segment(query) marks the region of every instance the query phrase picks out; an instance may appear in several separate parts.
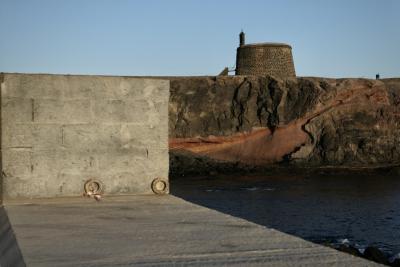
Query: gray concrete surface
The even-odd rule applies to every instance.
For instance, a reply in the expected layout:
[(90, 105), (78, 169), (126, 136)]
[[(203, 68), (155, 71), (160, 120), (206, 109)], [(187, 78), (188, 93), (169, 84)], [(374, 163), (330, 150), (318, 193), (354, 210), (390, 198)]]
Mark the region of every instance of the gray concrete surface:
[(11, 266), (16, 267), (21, 266), (25, 266), (24, 260), (18, 245), (9, 220), (4, 208), (5, 207), (0, 207), (0, 266), (6, 267), (7, 266)]
[(6, 207), (7, 213), (23, 255), (27, 266), (193, 266), (378, 266), (371, 262), (342, 253), (332, 249), (308, 242), (296, 237), (209, 209), (195, 205), (173, 196), (134, 196), (130, 197), (111, 197), (99, 202), (89, 199), (71, 199), (37, 200), (25, 204), (10, 202)]
[(83, 185), (87, 179), (94, 178), (103, 182), (106, 194), (120, 194), (151, 193), (150, 185), (152, 180), (157, 177), (168, 178), (168, 116), (169, 80), (122, 77), (61, 75), (0, 74), (1, 90), (1, 124), (2, 128), (1, 149), (3, 168), (3, 191), (4, 199), (66, 196), (82, 195)]

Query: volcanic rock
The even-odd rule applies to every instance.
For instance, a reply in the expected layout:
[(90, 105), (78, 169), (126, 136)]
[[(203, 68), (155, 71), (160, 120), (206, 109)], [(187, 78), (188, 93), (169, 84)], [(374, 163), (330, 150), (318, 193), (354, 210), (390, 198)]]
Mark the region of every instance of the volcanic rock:
[(378, 263), (383, 263), (381, 264), (389, 265), (389, 262), (386, 255), (380, 250), (378, 248), (369, 246), (365, 250), (363, 256), (367, 259), (374, 261)]
[[(351, 168), (374, 168), (400, 165), (400, 87), (400, 79), (375, 80), (359, 79), (296, 78), (283, 80), (272, 77), (246, 76), (220, 76), (216, 77), (171, 78), (169, 117), (170, 152), (176, 165), (185, 168), (180, 161), (180, 155), (194, 155), (219, 163), (223, 162), (239, 166), (271, 166), (277, 164), (285, 164), (290, 166), (311, 168), (318, 167)], [(196, 169), (194, 164), (191, 169)]]

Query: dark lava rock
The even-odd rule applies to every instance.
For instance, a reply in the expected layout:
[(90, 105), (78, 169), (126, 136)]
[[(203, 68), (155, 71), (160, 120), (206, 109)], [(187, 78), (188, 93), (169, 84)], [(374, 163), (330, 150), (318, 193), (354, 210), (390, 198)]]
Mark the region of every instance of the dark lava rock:
[(337, 249), (337, 250), (353, 255), (358, 257), (362, 257), (363, 256), (359, 251), (358, 249), (350, 245), (341, 244)]
[(379, 263), (387, 265), (389, 265), (389, 262), (387, 257), (382, 251), (375, 247), (370, 246), (366, 248), (363, 255), (366, 259)]
[(396, 259), (391, 263), (390, 262), (390, 266), (396, 267), (400, 267), (400, 259), (398, 258)]
[(228, 174), (234, 174), (241, 175), (252, 172), (260, 170), (252, 166), (248, 166), (237, 162), (227, 162), (215, 161), (206, 157), (183, 151), (178, 152), (170, 151), (169, 155), (170, 165), (169, 171), (169, 175), (171, 179), (175, 179), (189, 175), (215, 175), (219, 173)]
[(395, 175), (400, 176), (400, 166), (395, 166), (397, 167), (394, 167), (389, 170), (389, 174), (391, 175)]
[[(190, 148), (194, 146), (191, 138), (228, 137), (247, 132), (261, 128), (270, 130), (271, 134), (264, 137), (272, 151), (278, 150), (276, 160), (262, 163), (263, 166), (284, 162), (297, 167), (312, 167), (375, 168), (400, 165), (400, 88), (400, 79), (383, 79), (379, 80), (353, 79), (300, 78), (283, 80), (272, 77), (252, 76), (221, 76), (217, 77), (205, 77), (171, 78), (169, 113), (169, 138), (186, 140)], [(265, 155), (265, 151), (256, 145), (251, 146), (251, 140), (243, 139), (243, 143), (233, 144), (226, 143), (227, 149), (220, 153), (228, 154), (226, 158), (235, 158), (236, 162), (231, 164), (249, 163), (243, 157), (259, 159), (258, 154)], [(282, 137), (285, 133), (294, 139), (298, 137), (290, 131), (290, 127), (300, 127), (300, 132), (307, 135), (306, 141), (302, 139), (287, 151), (280, 152)], [(195, 171), (197, 164), (208, 167), (202, 160), (187, 161), (187, 166)], [(200, 152), (199, 155), (212, 158), (212, 151)], [(237, 153), (237, 147), (242, 147), (241, 153)], [(221, 169), (227, 169), (229, 165)]]

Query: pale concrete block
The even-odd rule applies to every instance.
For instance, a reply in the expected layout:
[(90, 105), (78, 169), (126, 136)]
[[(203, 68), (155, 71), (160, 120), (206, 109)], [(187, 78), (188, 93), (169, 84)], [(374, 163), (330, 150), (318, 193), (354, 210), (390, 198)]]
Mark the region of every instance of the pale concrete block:
[(36, 151), (49, 150), (60, 149), (62, 145), (62, 133), (60, 124), (33, 124), (32, 127), (33, 145), (33, 149)]
[(168, 148), (160, 149), (155, 148), (151, 148), (149, 149), (148, 150), (148, 155), (147, 159), (143, 162), (145, 165), (147, 171), (155, 176), (160, 176), (158, 177), (166, 178), (168, 177), (169, 165), (169, 152)]
[(107, 77), (92, 76), (88, 77), (79, 77), (80, 81), (79, 83), (91, 83), (91, 87), (93, 92), (93, 97), (97, 99), (124, 99), (128, 98), (129, 92), (129, 88), (126, 88), (126, 86), (121, 86), (122, 80), (127, 79), (124, 77)]
[(160, 130), (163, 129), (160, 125), (154, 126), (147, 125), (129, 124), (123, 124), (121, 127), (121, 132), (122, 140), (124, 147), (137, 146), (142, 146), (148, 148), (160, 148), (168, 149), (168, 143), (162, 141), (166, 139), (167, 132)]
[(23, 180), (17, 178), (5, 180), (4, 185), (5, 192), (4, 197), (5, 199), (24, 198), (45, 198), (63, 196), (78, 196), (83, 194), (84, 190), (84, 184), (88, 179), (99, 176), (97, 173), (73, 172), (75, 171), (66, 170), (54, 175), (33, 175), (29, 176), (29, 179)]
[(63, 195), (82, 195), (84, 191), (84, 183), (90, 179), (95, 179), (101, 182), (103, 186), (104, 194), (137, 194), (135, 193), (146, 194), (151, 193), (151, 183), (152, 179), (144, 168), (140, 169), (136, 169), (132, 171), (111, 170), (98, 173), (94, 172), (79, 172), (68, 170), (61, 171), (57, 176), (57, 182), (52, 184), (51, 192), (54, 192), (54, 196)]
[(124, 77), (90, 77), (93, 83), (94, 91), (94, 97), (102, 99), (163, 99), (168, 98), (169, 94), (169, 81), (165, 80), (149, 79), (140, 78)]
[(49, 150), (55, 149), (61, 145), (61, 125), (57, 124), (47, 124), (19, 123), (14, 125), (10, 124), (5, 125), (2, 129), (3, 135), (2, 134), (4, 148), (29, 148), (35, 150)]
[(2, 124), (5, 125), (11, 124), (20, 123), (32, 122), (34, 118), (33, 109), (34, 103), (33, 99), (14, 98), (6, 97), (2, 97), (1, 101), (2, 107)]
[(101, 81), (101, 79), (94, 79), (90, 76), (79, 76), (69, 75), (65, 77), (65, 84), (62, 91), (62, 99), (84, 99), (93, 98), (95, 94), (94, 91), (99, 87), (105, 85)]
[(167, 127), (168, 129), (168, 102), (160, 101), (155, 101), (157, 102), (150, 101), (149, 104), (151, 112), (149, 112), (149, 117), (148, 124), (153, 127), (156, 126), (163, 128)]
[(106, 171), (110, 170), (114, 171), (121, 170), (127, 170), (134, 171), (143, 161), (147, 160), (148, 156), (149, 150), (144, 147), (132, 147), (125, 150), (107, 150), (107, 153), (102, 153), (98, 155), (98, 162), (100, 171)]
[(104, 180), (105, 186), (105, 193), (108, 194), (152, 194), (151, 185), (152, 177), (149, 177), (146, 171), (139, 172), (136, 168), (133, 172), (117, 172), (119, 171), (114, 172)]
[(145, 80), (145, 86), (143, 90), (145, 95), (147, 99), (151, 99), (154, 101), (166, 101), (166, 99), (168, 103), (169, 96), (169, 92), (170, 82), (169, 80)]
[(33, 148), (33, 126), (30, 122), (29, 124), (24, 123), (10, 123), (2, 125), (2, 149), (9, 148)]
[(169, 106), (168, 99), (163, 99), (165, 100), (154, 101), (155, 112), (162, 118), (167, 120), (168, 122), (169, 108), (168, 110)]
[(61, 126), (61, 145), (66, 149), (73, 151), (83, 151), (85, 150), (90, 151), (94, 151), (98, 142), (96, 141), (99, 139), (98, 135), (98, 126), (93, 124), (69, 124)]
[(169, 95), (169, 81), (167, 80), (141, 79), (143, 78), (132, 78), (126, 77), (120, 81), (119, 88), (113, 92), (117, 92), (116, 97), (122, 98), (124, 97), (136, 99), (140, 99), (163, 100), (168, 99)]
[(4, 86), (2, 86), (2, 96), (6, 97), (31, 98), (50, 98), (57, 99), (61, 97), (62, 91), (65, 84), (65, 77), (62, 75), (49, 75), (43, 74), (39, 75), (19, 74), (6, 74), (4, 80)]
[(112, 89), (113, 94), (112, 97), (117, 98), (124, 99), (131, 98), (138, 99), (146, 97), (143, 93), (146, 85), (146, 83), (145, 79), (138, 79), (126, 77), (124, 77), (117, 82), (116, 86), (113, 91)]
[(36, 151), (32, 156), (31, 161), (32, 167), (33, 165), (32, 171), (34, 175), (43, 176), (48, 176), (50, 182), (56, 178), (60, 172), (70, 171), (71, 172), (96, 172), (98, 168), (98, 164), (97, 159), (95, 154), (89, 153), (81, 153), (76, 151), (60, 150), (51, 150), (47, 151)]
[(83, 190), (83, 184), (87, 179), (96, 178), (104, 183), (108, 193), (114, 194), (133, 193), (151, 193), (150, 184), (155, 177), (168, 178), (168, 127), (167, 111), (169, 90), (167, 81), (125, 77), (72, 76), (54, 75), (10, 75), (10, 78), (1, 84), (2, 93), (3, 163), (5, 174), (4, 183), (7, 197), (42, 197), (65, 196), (81, 194)]
[(32, 173), (32, 156), (33, 152), (28, 149), (2, 149), (2, 165), (6, 180), (12, 180), (16, 177), (19, 177), (21, 179), (27, 179)]
[(90, 100), (87, 99), (83, 100), (65, 100), (39, 99), (35, 101), (34, 120), (35, 122), (54, 123), (88, 123), (92, 121), (91, 111)]
[(58, 173), (57, 178), (57, 183), (54, 184), (55, 188), (51, 191), (55, 192), (56, 196), (72, 196), (83, 195), (84, 191), (84, 186), (85, 182), (91, 179), (101, 180), (102, 177), (96, 172), (88, 172), (78, 171), (67, 169), (63, 169)]
[(105, 175), (108, 173), (119, 172), (131, 172), (137, 174), (141, 174), (136, 177), (137, 180), (141, 177), (147, 177), (147, 183), (151, 183), (151, 181), (157, 177), (168, 178), (169, 164), (169, 160), (168, 149), (137, 148), (139, 150), (125, 153), (120, 152), (112, 152), (108, 151), (108, 154), (99, 155), (99, 171)]
[(139, 123), (144, 124), (148, 123), (150, 117), (154, 111), (155, 110), (151, 108), (152, 102), (148, 100), (130, 100), (126, 102), (126, 110), (127, 118), (126, 122), (133, 123)]
[(95, 120), (99, 122), (123, 122), (127, 121), (126, 106), (125, 101), (120, 99), (109, 99), (107, 100), (99, 99), (95, 101), (94, 106), (94, 110)]
[(102, 125), (96, 124), (73, 124), (71, 125), (63, 125), (61, 130), (62, 134), (62, 147), (76, 151), (89, 151), (93, 152), (98, 151), (102, 151), (108, 149), (113, 149), (122, 147), (120, 132), (121, 126), (120, 124), (106, 124)]
[(3, 180), (3, 197), (5, 200), (9, 199), (22, 198), (45, 197), (46, 187), (46, 179), (34, 179), (33, 176), (28, 176), (29, 179), (25, 180), (20, 179), (17, 177), (8, 178)]
[(167, 133), (163, 132), (160, 126), (153, 127), (148, 125), (134, 124), (127, 124), (115, 125), (105, 124), (100, 126), (97, 132), (97, 136), (102, 136), (101, 142), (99, 142), (97, 146), (101, 149), (115, 149), (123, 151), (127, 151), (132, 149), (136, 150), (141, 147), (144, 148), (168, 148), (168, 143), (162, 141), (167, 139)]
[(112, 99), (105, 100), (101, 99), (97, 99), (94, 104), (94, 108), (95, 120), (99, 122), (106, 123), (120, 122), (141, 123), (147, 123), (149, 115), (149, 105), (148, 101), (144, 100)]

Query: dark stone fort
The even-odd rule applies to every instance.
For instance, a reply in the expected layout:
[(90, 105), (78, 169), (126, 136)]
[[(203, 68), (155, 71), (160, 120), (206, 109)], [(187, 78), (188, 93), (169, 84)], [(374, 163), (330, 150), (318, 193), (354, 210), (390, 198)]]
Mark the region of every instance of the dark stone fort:
[(236, 75), (251, 75), (264, 76), (268, 75), (283, 78), (292, 78), (296, 77), (292, 53), (292, 49), (290, 45), (282, 43), (267, 43), (245, 44), (245, 35), (242, 31), (240, 34), (240, 45), (237, 49), (236, 68)]

